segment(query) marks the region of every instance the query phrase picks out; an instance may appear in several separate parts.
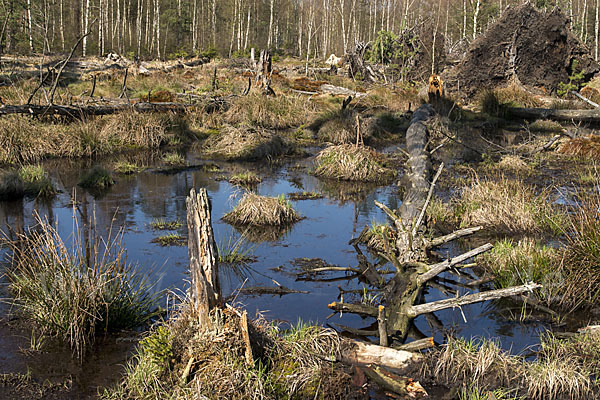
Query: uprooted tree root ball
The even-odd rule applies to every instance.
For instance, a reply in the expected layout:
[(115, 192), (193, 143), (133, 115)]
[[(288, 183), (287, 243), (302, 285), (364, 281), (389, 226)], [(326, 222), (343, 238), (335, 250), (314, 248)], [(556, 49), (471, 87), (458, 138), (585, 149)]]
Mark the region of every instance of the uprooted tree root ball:
[(210, 315), (210, 329), (201, 328), (191, 312), (184, 311), (173, 321), (154, 330), (146, 339), (142, 340), (134, 358), (127, 367), (127, 372), (121, 385), (104, 393), (104, 399), (196, 398), (221, 399), (303, 399), (311, 398), (332, 399), (353, 399), (362, 393), (351, 385), (351, 374), (339, 364), (326, 360), (335, 360), (340, 353), (341, 341), (335, 331), (299, 323), (287, 330), (282, 330), (277, 326), (262, 320), (248, 323), (249, 342), (244, 340), (241, 327), (244, 319), (236, 309), (228, 308), (223, 310), (215, 308)]
[(223, 216), (223, 220), (233, 225), (272, 226), (283, 226), (290, 225), (298, 221), (302, 218), (293, 208), (284, 196), (274, 197), (262, 196), (252, 193), (245, 193), (243, 197), (232, 211)]
[(396, 175), (395, 171), (385, 166), (386, 157), (367, 147), (347, 144), (345, 145), (331, 146), (321, 151), (316, 157), (314, 165), (314, 175), (341, 180), (383, 183), (387, 183), (394, 179)]
[(205, 150), (206, 155), (211, 157), (222, 158), (229, 160), (259, 160), (293, 153), (294, 147), (280, 136), (272, 132), (261, 128), (243, 127), (238, 128), (231, 126), (227, 126), (220, 130), (219, 135), (209, 138)]

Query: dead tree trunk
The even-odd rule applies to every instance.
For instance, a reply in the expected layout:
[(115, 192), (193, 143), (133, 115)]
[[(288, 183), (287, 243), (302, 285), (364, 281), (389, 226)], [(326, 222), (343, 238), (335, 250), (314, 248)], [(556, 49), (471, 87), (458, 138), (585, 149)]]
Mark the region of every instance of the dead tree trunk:
[(193, 188), (186, 200), (188, 232), (188, 247), (190, 262), (191, 288), (190, 293), (194, 310), (197, 314), (200, 326), (208, 326), (210, 322), (209, 311), (221, 302), (221, 292), (218, 273), (218, 258), (217, 249), (213, 234), (211, 219), (211, 208), (206, 189), (202, 188), (197, 195)]
[(257, 65), (256, 74), (256, 81), (255, 86), (261, 88), (262, 88), (264, 95), (271, 95), (275, 96), (275, 93), (271, 87), (272, 63), (272, 56), (268, 50), (261, 50), (259, 58)]
[[(427, 150), (428, 134), (426, 123), (435, 113), (431, 105), (423, 105), (414, 114), (406, 136), (406, 145), (409, 156), (407, 163), (407, 187), (402, 205), (397, 212), (378, 202), (374, 202), (394, 221), (396, 241), (391, 241), (388, 236), (388, 229), (384, 230), (383, 240), (385, 249), (381, 256), (392, 263), (397, 268), (397, 274), (383, 287), (383, 297), (385, 301), (385, 317), (379, 313), (379, 307), (335, 302), (329, 305), (330, 309), (375, 317), (386, 321), (387, 335), (400, 338), (400, 342), (404, 342), (413, 321), (418, 315), (482, 301), (520, 294), (541, 287), (533, 283), (521, 286), (467, 295), (460, 297), (423, 304), (417, 304), (428, 281), (452, 267), (465, 262), (471, 258), (491, 249), (492, 245), (486, 244), (463, 254), (433, 265), (427, 264), (426, 250), (432, 247), (478, 231), (480, 227), (461, 230), (434, 240), (425, 240), (421, 226), (424, 215), (443, 164), (430, 184), (431, 168), (430, 154)], [(366, 268), (361, 267), (364, 275)], [(374, 269), (373, 274), (378, 274)]]

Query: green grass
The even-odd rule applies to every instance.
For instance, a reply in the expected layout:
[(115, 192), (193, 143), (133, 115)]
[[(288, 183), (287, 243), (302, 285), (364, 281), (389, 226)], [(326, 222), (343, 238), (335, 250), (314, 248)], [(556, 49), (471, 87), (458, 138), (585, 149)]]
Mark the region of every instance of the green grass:
[(142, 166), (135, 163), (131, 163), (126, 161), (120, 161), (116, 163), (115, 162), (114, 168), (115, 172), (126, 175), (129, 175), (138, 173), (146, 169)]
[(155, 230), (174, 230), (178, 229), (184, 225), (182, 221), (180, 220), (174, 220), (168, 221), (162, 218), (158, 218), (160, 219), (155, 219), (150, 223), (150, 227)]
[(152, 242), (158, 244), (162, 246), (187, 246), (187, 240), (185, 236), (177, 234), (171, 233), (164, 235), (152, 239)]
[(30, 165), (22, 167), (19, 171), (19, 175), (24, 183), (25, 192), (26, 194), (38, 197), (51, 197), (55, 195), (57, 191), (44, 168), (40, 165)]
[(251, 171), (247, 171), (242, 173), (236, 174), (230, 177), (229, 180), (230, 183), (236, 185), (249, 187), (247, 186), (253, 186), (257, 185), (262, 182), (262, 178), (261, 178), (255, 173)]
[(55, 336), (70, 344), (75, 356), (82, 357), (97, 335), (102, 333), (134, 328), (144, 325), (158, 314), (157, 304), (163, 292), (154, 292), (153, 279), (138, 268), (126, 262), (125, 251), (122, 245), (122, 231), (103, 240), (95, 234), (92, 223), (92, 233), (84, 239), (82, 230), (77, 226), (72, 236), (72, 244), (64, 244), (57, 231), (47, 221), (39, 220), (37, 229), (21, 236), (18, 243), (12, 241), (10, 247), (12, 254), (6, 273), (14, 304), (23, 318), (36, 326), (42, 335)]
[(171, 152), (172, 153), (167, 153), (162, 156), (162, 162), (167, 165), (170, 166), (182, 166), (186, 165), (186, 161), (184, 157), (180, 154)]
[(255, 246), (249, 244), (246, 238), (243, 234), (236, 239), (232, 231), (228, 237), (218, 242), (217, 246), (218, 250), (219, 260), (221, 263), (232, 264), (246, 264), (255, 259), (253, 255), (254, 254)]
[(478, 261), (489, 273), (495, 277), (494, 281), (497, 288), (504, 288), (526, 284), (532, 282), (543, 284), (542, 288), (535, 292), (540, 299), (549, 305), (557, 305), (556, 301), (560, 298), (561, 288), (557, 286), (558, 282), (563, 280), (558, 267), (559, 263), (559, 251), (551, 247), (544, 246), (538, 243), (533, 239), (525, 238), (518, 242), (508, 238), (496, 242), (493, 249), (479, 257)]
[(115, 184), (115, 182), (110, 174), (107, 170), (102, 167), (97, 165), (95, 166), (84, 174), (78, 183), (80, 187), (95, 189), (105, 189)]

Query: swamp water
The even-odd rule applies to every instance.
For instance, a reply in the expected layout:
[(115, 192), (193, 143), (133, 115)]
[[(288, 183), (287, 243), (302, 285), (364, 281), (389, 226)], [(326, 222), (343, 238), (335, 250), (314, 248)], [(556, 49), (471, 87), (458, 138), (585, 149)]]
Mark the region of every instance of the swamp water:
[[(87, 213), (95, 216), (98, 232), (107, 232), (112, 223), (113, 229), (124, 227), (123, 244), (127, 252), (128, 261), (156, 274), (157, 289), (169, 288), (175, 295), (183, 295), (189, 283), (187, 246), (162, 246), (151, 241), (166, 233), (187, 234), (185, 200), (191, 188), (206, 187), (212, 202), (213, 226), (217, 243), (225, 243), (240, 236), (240, 232), (220, 219), (231, 210), (243, 193), (239, 187), (230, 184), (223, 178), (248, 170), (256, 172), (264, 180), (256, 188), (258, 194), (272, 196), (301, 191), (322, 193), (322, 199), (292, 201), (293, 206), (305, 218), (287, 230), (250, 243), (255, 260), (244, 267), (233, 268), (226, 265), (221, 266), (221, 281), (224, 296), (232, 296), (229, 301), (246, 307), (250, 317), (260, 313), (267, 318), (293, 324), (299, 319), (320, 324), (341, 324), (355, 328), (368, 329), (373, 320), (349, 314), (327, 318), (331, 313), (326, 305), (339, 299), (340, 291), (361, 290), (367, 286), (356, 279), (344, 279), (314, 282), (297, 280), (299, 269), (293, 262), (296, 258), (320, 258), (329, 264), (354, 267), (358, 264), (355, 250), (347, 242), (359, 234), (366, 224), (386, 221), (386, 216), (374, 204), (375, 199), (394, 209), (398, 207), (401, 196), (396, 186), (377, 187), (320, 180), (309, 174), (310, 160), (293, 160), (279, 165), (226, 163), (216, 163), (220, 168), (214, 172), (207, 172), (198, 167), (166, 174), (153, 166), (160, 164), (160, 153), (130, 155), (151, 168), (136, 175), (114, 175), (117, 184), (102, 193), (88, 191), (77, 186), (80, 176), (89, 165), (79, 161), (49, 161), (44, 166), (62, 193), (49, 201), (26, 200), (0, 203), (0, 229), (23, 231), (35, 224), (35, 213), (57, 224), (64, 241), (69, 244), (73, 226), (73, 192), (81, 210), (84, 204)], [(133, 344), (118, 339), (107, 344), (100, 340), (96, 351), (107, 355), (92, 354), (83, 366), (67, 367), (78, 363), (71, 360), (69, 351), (45, 356), (24, 351), (31, 344), (26, 330), (16, 331), (6, 326), (7, 307), (3, 311), (0, 333), (0, 373), (29, 371), (43, 378), (70, 375), (81, 393), (94, 394), (96, 389), (118, 379), (124, 362)], [(419, 331), (443, 343), (443, 333), (449, 330), (462, 337), (498, 337), (503, 348), (518, 354), (539, 341), (539, 335), (545, 328), (541, 322), (520, 322), (520, 309), (512, 310), (513, 319), (506, 319), (505, 301), (474, 304), (418, 317), (415, 322)], [(241, 287), (277, 286), (274, 282), (293, 290), (305, 291), (309, 294), (267, 295), (249, 295), (236, 292)], [(172, 231), (154, 231), (150, 225), (156, 219), (183, 221), (184, 226)], [(360, 301), (361, 297), (373, 298), (373, 293), (343, 294), (345, 302)], [(436, 289), (429, 288), (425, 296), (427, 301), (447, 298)], [(190, 166), (207, 163), (191, 151), (186, 157)], [(345, 272), (329, 272), (316, 277), (322, 280), (345, 277)], [(439, 250), (446, 256), (457, 255), (462, 249), (449, 246)], [(466, 279), (447, 272), (440, 276), (454, 282)], [(99, 163), (110, 167), (116, 160), (107, 159)], [(450, 285), (462, 294), (468, 293), (468, 289)]]

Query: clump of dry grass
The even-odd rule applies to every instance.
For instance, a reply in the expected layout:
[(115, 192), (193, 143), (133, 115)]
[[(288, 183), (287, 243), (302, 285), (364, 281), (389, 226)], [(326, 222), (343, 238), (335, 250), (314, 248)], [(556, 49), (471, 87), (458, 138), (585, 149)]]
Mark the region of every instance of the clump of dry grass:
[(86, 157), (102, 155), (133, 148), (156, 148), (165, 144), (176, 144), (188, 141), (190, 137), (185, 119), (174, 114), (134, 113), (123, 113), (68, 123), (51, 123), (34, 120), (24, 116), (7, 116), (0, 127), (0, 163), (32, 163), (48, 157)]
[(516, 155), (504, 155), (500, 160), (497, 165), (501, 170), (506, 171), (511, 171), (517, 174), (521, 174), (530, 172), (530, 168), (524, 160), (520, 157)]
[(385, 157), (372, 149), (362, 146), (347, 145), (330, 146), (320, 152), (316, 157), (314, 164), (314, 175), (341, 180), (370, 182), (385, 183), (389, 182), (396, 177), (397, 172), (385, 166)]
[(562, 214), (556, 212), (549, 203), (547, 190), (537, 194), (533, 188), (518, 180), (509, 180), (502, 178), (498, 181), (487, 180), (482, 181), (477, 178), (471, 186), (464, 189), (459, 200), (455, 204), (455, 214), (462, 226), (473, 226), (482, 225), (497, 233), (532, 233), (557, 230), (562, 222)]
[(578, 156), (583, 158), (595, 160), (600, 160), (600, 135), (590, 135), (586, 137), (570, 139), (558, 148), (559, 153)]
[(316, 110), (315, 105), (305, 96), (282, 95), (275, 97), (267, 96), (257, 93), (253, 93), (249, 95), (236, 98), (232, 103), (228, 110), (224, 113), (223, 117), (226, 122), (233, 125), (248, 125), (272, 129), (283, 129), (300, 126), (306, 122)]
[(337, 115), (326, 121), (321, 125), (318, 131), (318, 138), (320, 142), (329, 142), (337, 145), (342, 144), (356, 143), (356, 130), (355, 123), (350, 116), (340, 115), (338, 112)]
[(141, 342), (133, 361), (128, 364), (125, 377), (119, 386), (104, 393), (104, 399), (180, 398), (243, 399), (357, 398), (357, 391), (350, 386), (351, 377), (343, 366), (324, 361), (329, 358), (338, 356), (340, 352), (340, 339), (335, 331), (299, 323), (287, 330), (282, 330), (277, 326), (262, 320), (248, 322), (253, 362), (248, 362), (246, 356), (247, 347), (241, 333), (241, 313), (234, 309), (215, 309), (210, 313), (210, 327), (199, 327), (197, 319), (185, 305), (175, 320), (159, 327)]
[(283, 195), (278, 197), (272, 197), (262, 196), (252, 193), (246, 193), (232, 211), (223, 216), (223, 220), (234, 225), (274, 226), (283, 226), (292, 224), (300, 220), (301, 216), (297, 213)]
[(289, 154), (293, 151), (293, 146), (276, 134), (271, 131), (257, 128), (225, 126), (219, 134), (209, 138), (205, 147), (205, 154), (211, 157), (216, 157), (223, 158), (227, 160), (257, 160)]
[(422, 371), (423, 375), (428, 375), (438, 382), (446, 384), (466, 383), (473, 384), (484, 392), (506, 388), (510, 388), (516, 398), (524, 397), (537, 400), (576, 399), (596, 398), (598, 387), (592, 383), (591, 377), (597, 375), (600, 358), (600, 336), (596, 334), (583, 334), (567, 340), (559, 340), (550, 334), (542, 336), (537, 359), (533, 361), (525, 361), (522, 357), (512, 356), (500, 348), (497, 342), (492, 340), (449, 338), (447, 344), (442, 349), (430, 353)]

